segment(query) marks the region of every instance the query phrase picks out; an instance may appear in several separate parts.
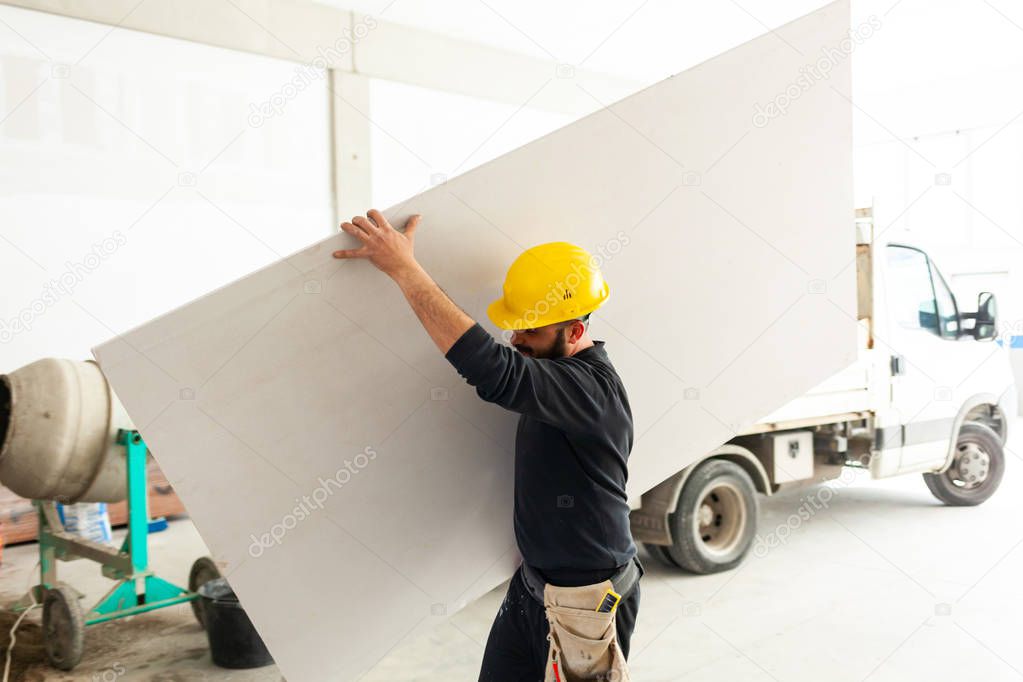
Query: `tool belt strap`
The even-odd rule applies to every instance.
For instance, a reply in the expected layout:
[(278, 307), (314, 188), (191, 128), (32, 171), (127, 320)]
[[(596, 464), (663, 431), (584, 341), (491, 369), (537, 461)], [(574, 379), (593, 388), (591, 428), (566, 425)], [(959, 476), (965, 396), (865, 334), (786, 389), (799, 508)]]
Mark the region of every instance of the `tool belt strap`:
[[(644, 572), (638, 558), (634, 556), (630, 561), (620, 568), (609, 578), (615, 590), (623, 599), (628, 596), (639, 581)], [(544, 603), (544, 592), (546, 581), (536, 569), (523, 562), (520, 568), (527, 590), (534, 599), (543, 606)]]

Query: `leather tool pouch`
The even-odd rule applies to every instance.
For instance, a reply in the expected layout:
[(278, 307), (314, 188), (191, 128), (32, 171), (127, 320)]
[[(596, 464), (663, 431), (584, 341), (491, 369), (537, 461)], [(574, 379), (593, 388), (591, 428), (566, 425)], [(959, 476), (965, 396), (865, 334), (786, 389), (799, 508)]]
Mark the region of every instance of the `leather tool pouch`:
[(585, 680), (599, 680), (609, 682), (630, 682), (627, 665), (618, 643), (615, 622), (615, 611), (598, 613), (595, 609), (608, 589), (612, 589), (612, 581), (606, 580), (600, 583), (578, 587), (562, 587), (546, 584), (544, 590), (544, 604), (549, 624), (548, 640), (550, 644), (544, 682), (579, 682)]

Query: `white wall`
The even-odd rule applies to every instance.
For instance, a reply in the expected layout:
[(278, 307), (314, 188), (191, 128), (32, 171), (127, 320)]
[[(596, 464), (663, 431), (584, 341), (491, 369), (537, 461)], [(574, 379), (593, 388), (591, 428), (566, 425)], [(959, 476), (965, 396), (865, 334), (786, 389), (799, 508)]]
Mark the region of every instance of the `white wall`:
[(380, 79), (372, 79), (370, 83), (372, 182), (374, 203), (381, 208), (388, 207), (571, 122), (576, 117), (461, 95), (446, 93)]
[[(44, 356), (87, 357), (89, 347), (291, 252), (332, 230), (328, 95), (322, 78), (306, 69), (308, 86), (289, 100), (282, 87), (298, 75), (298, 64), (49, 15), (0, 5), (0, 363), (3, 372)], [(269, 117), (255, 116), (252, 108), (273, 98), (280, 107)]]

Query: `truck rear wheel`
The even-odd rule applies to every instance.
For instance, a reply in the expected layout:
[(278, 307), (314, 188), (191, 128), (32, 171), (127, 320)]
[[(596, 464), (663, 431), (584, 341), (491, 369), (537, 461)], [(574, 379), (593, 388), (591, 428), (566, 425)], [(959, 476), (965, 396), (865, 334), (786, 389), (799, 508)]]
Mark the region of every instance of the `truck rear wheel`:
[(647, 552), (661, 563), (670, 568), (677, 568), (679, 567), (671, 556), (667, 546), (643, 542), (643, 545)]
[(734, 462), (721, 459), (712, 459), (703, 463), (690, 475), (681, 492), (675, 513), (670, 518), (673, 544), (667, 548), (668, 556), (680, 567), (695, 573), (706, 574), (728, 570), (740, 564), (752, 545), (755, 536), (758, 507), (755, 488), (748, 473)]
[(1004, 473), (1004, 453), (1000, 437), (989, 427), (979, 424), (966, 424), (960, 428), (956, 444), (956, 453), (953, 462), (944, 473), (923, 473), (924, 481), (934, 496), (945, 504), (955, 506), (968, 506), (980, 504), (989, 498), (999, 486)]

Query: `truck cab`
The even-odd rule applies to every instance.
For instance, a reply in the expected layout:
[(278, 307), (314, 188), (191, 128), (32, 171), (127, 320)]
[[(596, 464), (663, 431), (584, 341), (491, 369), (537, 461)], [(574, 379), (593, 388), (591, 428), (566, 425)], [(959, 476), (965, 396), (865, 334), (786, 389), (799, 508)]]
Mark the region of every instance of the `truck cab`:
[(757, 540), (757, 494), (771, 495), (783, 488), (821, 484), (851, 469), (865, 469), (875, 479), (905, 474), (921, 474), (932, 495), (947, 505), (977, 505), (992, 496), (1002, 479), (1008, 414), (1015, 414), (1015, 395), (1007, 350), (997, 339), (997, 303), (993, 293), (981, 293), (976, 301), (957, 301), (933, 257), (908, 235), (889, 230), (875, 232), (872, 208), (856, 210), (856, 266), (858, 351), (855, 363), (761, 420), (642, 495), (640, 506), (631, 513), (633, 535), (652, 555), (668, 564), (701, 574), (727, 570), (740, 564)]

